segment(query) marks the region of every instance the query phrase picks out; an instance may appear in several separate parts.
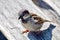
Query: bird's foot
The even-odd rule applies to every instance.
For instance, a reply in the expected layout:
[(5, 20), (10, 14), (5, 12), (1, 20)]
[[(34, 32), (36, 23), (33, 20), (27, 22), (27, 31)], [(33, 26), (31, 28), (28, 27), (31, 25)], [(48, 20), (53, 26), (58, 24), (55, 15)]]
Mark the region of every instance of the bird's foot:
[(24, 30), (22, 33), (24, 34), (25, 33), (29, 32), (29, 30)]

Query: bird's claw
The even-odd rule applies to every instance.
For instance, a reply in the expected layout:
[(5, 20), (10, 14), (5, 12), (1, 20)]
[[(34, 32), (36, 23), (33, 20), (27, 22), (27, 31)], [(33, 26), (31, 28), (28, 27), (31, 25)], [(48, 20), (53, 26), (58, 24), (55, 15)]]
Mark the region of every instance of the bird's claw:
[(29, 32), (29, 30), (26, 30), (22, 32), (23, 34)]

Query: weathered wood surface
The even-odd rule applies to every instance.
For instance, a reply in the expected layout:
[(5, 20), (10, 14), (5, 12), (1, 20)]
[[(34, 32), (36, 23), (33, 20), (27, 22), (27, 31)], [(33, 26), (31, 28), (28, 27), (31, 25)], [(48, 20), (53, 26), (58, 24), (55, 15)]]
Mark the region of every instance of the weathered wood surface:
[[(8, 38), (8, 40), (60, 40), (60, 27), (59, 27), (60, 21), (59, 21), (60, 19), (59, 19), (59, 16), (57, 16), (57, 14), (54, 14), (54, 12), (52, 13), (49, 11), (51, 9), (47, 10), (43, 8), (38, 8), (31, 0), (0, 0), (0, 29), (5, 35)], [(20, 20), (18, 20), (18, 17), (19, 17), (18, 14), (21, 9), (26, 9), (29, 10), (30, 12), (36, 13), (38, 15), (41, 16), (42, 18), (53, 21), (55, 24), (51, 25), (50, 24), (52, 24), (52, 23), (46, 23), (45, 25), (44, 24), (42, 29), (45, 29), (44, 31), (41, 32), (39, 35), (36, 35), (34, 32), (26, 33), (26, 34), (23, 34), (21, 33), (24, 28), (21, 23)], [(56, 23), (57, 25), (55, 25)], [(45, 28), (47, 28), (46, 30)], [(54, 28), (54, 30), (52, 30)], [(53, 26), (51, 27), (51, 26)], [(44, 4), (43, 5), (44, 5)], [(51, 10), (52, 11), (52, 10)], [(49, 26), (50, 25), (50, 26)], [(54, 26), (53, 25), (54, 25)], [(56, 26), (56, 27), (55, 27)]]

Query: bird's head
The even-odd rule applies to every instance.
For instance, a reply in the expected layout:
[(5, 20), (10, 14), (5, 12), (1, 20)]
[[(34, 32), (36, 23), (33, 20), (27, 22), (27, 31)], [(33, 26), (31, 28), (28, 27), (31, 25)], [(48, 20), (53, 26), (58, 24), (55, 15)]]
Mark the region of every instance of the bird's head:
[(28, 10), (24, 10), (21, 15), (20, 14), (18, 20), (21, 19), (23, 23), (24, 22), (27, 22), (31, 16)]

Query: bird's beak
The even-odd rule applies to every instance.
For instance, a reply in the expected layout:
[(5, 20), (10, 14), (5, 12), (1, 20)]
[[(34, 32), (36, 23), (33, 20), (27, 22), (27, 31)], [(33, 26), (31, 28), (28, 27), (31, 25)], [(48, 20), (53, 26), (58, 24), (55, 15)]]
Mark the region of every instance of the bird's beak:
[(20, 17), (19, 17), (18, 20), (22, 18)]

